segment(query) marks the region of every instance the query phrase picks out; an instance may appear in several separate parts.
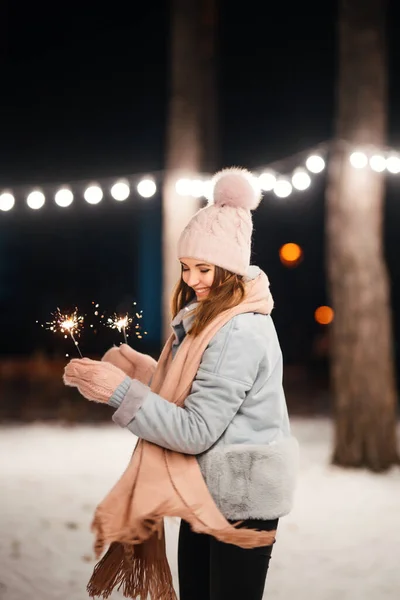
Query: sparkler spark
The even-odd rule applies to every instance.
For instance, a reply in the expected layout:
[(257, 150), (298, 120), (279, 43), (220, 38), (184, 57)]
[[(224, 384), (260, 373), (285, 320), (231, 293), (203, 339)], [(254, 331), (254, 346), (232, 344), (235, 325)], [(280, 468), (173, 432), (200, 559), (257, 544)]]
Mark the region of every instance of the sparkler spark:
[(107, 326), (113, 329), (118, 329), (118, 331), (123, 333), (125, 342), (127, 345), (127, 331), (131, 324), (133, 319), (127, 314), (124, 316), (119, 316), (115, 313), (113, 318), (107, 318)]
[[(128, 312), (124, 315), (115, 313), (110, 317), (107, 316), (107, 310), (103, 310), (96, 301), (92, 301), (93, 313), (100, 323), (105, 326), (112, 329), (117, 329), (120, 333), (122, 332), (124, 337), (124, 341), (127, 345), (128, 341), (127, 339), (129, 336), (128, 332), (132, 327), (132, 323), (141, 320), (143, 317), (143, 309), (138, 313), (136, 308), (134, 309), (135, 313), (132, 317)], [(138, 339), (143, 339), (140, 330), (140, 325), (136, 324), (134, 328), (134, 333)], [(136, 307), (137, 303), (133, 301), (133, 306)], [(147, 336), (147, 331), (143, 333)], [(89, 326), (93, 328), (93, 325)]]
[(61, 332), (66, 338), (69, 334), (81, 358), (83, 357), (75, 336), (79, 336), (80, 331), (83, 326), (84, 317), (78, 314), (78, 310), (76, 307), (73, 313), (69, 314), (63, 314), (58, 307), (56, 312), (52, 313), (53, 319), (52, 321), (46, 322), (46, 328), (54, 333)]

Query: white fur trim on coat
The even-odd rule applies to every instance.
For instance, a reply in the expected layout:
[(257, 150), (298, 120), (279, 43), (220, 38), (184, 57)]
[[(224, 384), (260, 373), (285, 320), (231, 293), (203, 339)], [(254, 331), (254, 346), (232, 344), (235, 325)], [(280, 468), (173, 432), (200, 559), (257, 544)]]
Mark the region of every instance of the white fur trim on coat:
[(293, 437), (288, 437), (266, 445), (246, 445), (242, 444), (226, 445), (218, 444), (212, 449), (196, 457), (208, 488), (215, 502), (225, 518), (233, 520), (250, 519), (259, 519), (268, 520), (281, 517), (289, 513), (292, 507), (298, 467), (298, 441)]

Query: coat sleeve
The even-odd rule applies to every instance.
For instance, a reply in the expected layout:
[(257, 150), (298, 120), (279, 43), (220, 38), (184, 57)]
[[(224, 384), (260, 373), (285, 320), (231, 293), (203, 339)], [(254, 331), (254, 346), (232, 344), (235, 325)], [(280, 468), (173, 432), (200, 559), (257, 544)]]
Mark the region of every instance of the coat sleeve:
[(261, 358), (256, 341), (250, 331), (237, 328), (234, 318), (219, 331), (206, 348), (196, 377), (192, 385), (191, 392), (187, 398), (184, 407), (179, 407), (171, 403), (138, 382), (127, 378), (111, 403), (115, 407), (119, 405), (112, 419), (139, 437), (168, 449), (188, 454), (197, 455), (209, 449), (224, 432), (239, 409), (256, 378)]

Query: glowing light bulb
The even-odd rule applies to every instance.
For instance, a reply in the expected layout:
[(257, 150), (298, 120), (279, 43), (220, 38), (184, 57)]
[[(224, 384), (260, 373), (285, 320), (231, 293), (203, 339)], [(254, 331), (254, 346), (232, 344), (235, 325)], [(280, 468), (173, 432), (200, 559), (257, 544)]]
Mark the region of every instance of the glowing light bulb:
[(377, 172), (382, 172), (385, 170), (386, 166), (386, 160), (384, 156), (380, 155), (375, 155), (370, 158), (369, 162), (371, 169)]
[(176, 192), (180, 195), (184, 196), (188, 196), (191, 195), (191, 181), (192, 180), (183, 178), (178, 180), (175, 185)]
[(111, 194), (114, 199), (118, 201), (123, 201), (127, 199), (129, 197), (130, 193), (130, 188), (127, 182), (123, 181), (119, 181), (112, 186), (111, 190)]
[(39, 190), (35, 190), (28, 195), (27, 199), (27, 203), (30, 208), (34, 210), (38, 210), (38, 209), (42, 208), (45, 203), (45, 198), (44, 194), (40, 191)]
[(87, 202), (94, 205), (99, 203), (102, 199), (103, 198), (103, 194), (102, 190), (98, 185), (94, 184), (93, 184), (86, 189), (84, 193), (84, 197)]
[(399, 157), (393, 155), (393, 156), (388, 157), (386, 161), (386, 168), (390, 173), (394, 174), (398, 174), (400, 171), (400, 161)]
[(144, 180), (140, 181), (137, 187), (137, 190), (140, 195), (145, 198), (149, 198), (153, 196), (156, 192), (157, 189), (154, 181), (150, 179), (142, 179)]
[(70, 189), (66, 188), (62, 188), (56, 193), (55, 197), (55, 201), (58, 206), (63, 207), (67, 207), (71, 205), (73, 201), (74, 197), (72, 192)]
[(323, 158), (321, 156), (317, 155), (312, 155), (307, 159), (306, 164), (306, 166), (309, 171), (313, 173), (319, 173), (323, 171), (325, 167), (325, 162)]
[(294, 188), (298, 190), (303, 191), (307, 189), (311, 184), (311, 179), (308, 173), (303, 169), (297, 169), (294, 173), (292, 177), (292, 183)]
[(10, 210), (14, 207), (15, 201), (14, 195), (9, 192), (3, 192), (0, 196), (0, 210), (1, 210), (5, 212)]
[(271, 191), (274, 189), (277, 179), (275, 174), (271, 171), (266, 171), (260, 175), (258, 179), (259, 183), (260, 186), (263, 191)]
[(274, 187), (274, 194), (280, 198), (285, 198), (287, 197), (291, 194), (292, 190), (292, 186), (290, 182), (288, 180), (284, 179), (278, 179)]
[(350, 162), (353, 167), (359, 169), (366, 167), (368, 163), (368, 159), (366, 155), (362, 152), (353, 152), (350, 156)]

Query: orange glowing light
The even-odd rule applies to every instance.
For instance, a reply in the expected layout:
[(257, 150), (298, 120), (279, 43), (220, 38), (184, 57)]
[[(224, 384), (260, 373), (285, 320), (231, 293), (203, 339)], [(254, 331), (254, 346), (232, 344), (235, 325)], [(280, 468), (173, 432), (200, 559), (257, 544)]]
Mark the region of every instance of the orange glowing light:
[(287, 266), (296, 266), (300, 261), (303, 255), (302, 248), (298, 244), (294, 243), (286, 243), (280, 248), (279, 253), (280, 259), (283, 264)]
[(315, 314), (315, 318), (316, 322), (322, 325), (328, 325), (333, 322), (334, 316), (334, 312), (332, 308), (328, 306), (321, 306), (316, 309)]

